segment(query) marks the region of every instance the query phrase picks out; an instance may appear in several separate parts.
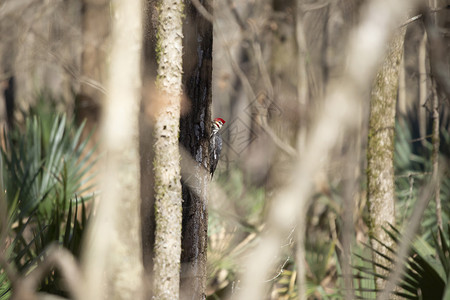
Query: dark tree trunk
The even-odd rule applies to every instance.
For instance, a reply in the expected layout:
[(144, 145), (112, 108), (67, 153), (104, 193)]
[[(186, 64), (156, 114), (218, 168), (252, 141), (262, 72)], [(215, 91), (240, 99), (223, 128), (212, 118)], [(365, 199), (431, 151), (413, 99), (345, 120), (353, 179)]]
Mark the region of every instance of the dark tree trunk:
[(145, 7), (143, 53), (144, 67), (143, 71), (144, 75), (144, 94), (141, 105), (140, 123), (140, 140), (139, 144), (140, 150), (141, 192), (141, 218), (142, 230), (143, 262), (146, 279), (145, 292), (145, 299), (152, 299), (153, 295), (152, 287), (153, 257), (153, 251), (155, 239), (155, 209), (153, 166), (154, 153), (153, 148), (154, 141), (152, 133), (154, 129), (149, 120), (149, 116), (145, 112), (149, 104), (156, 100), (151, 98), (156, 94), (152, 92), (151, 86), (157, 75), (156, 43), (157, 17), (156, 0), (149, 0), (144, 3)]
[[(185, 94), (189, 101), (188, 109), (182, 117), (180, 123), (180, 143), (197, 163), (196, 167), (182, 170), (183, 194), (182, 251), (181, 264), (181, 299), (205, 299), (206, 275), (208, 205), (207, 196), (207, 188), (209, 180), (209, 175), (206, 171), (209, 163), (208, 154), (211, 117), (212, 90), (211, 86), (212, 78), (212, 63), (213, 29), (212, 24), (201, 16), (191, 2), (187, 1), (185, 6), (184, 45), (183, 69), (184, 73), (183, 83), (185, 88)], [(200, 1), (211, 14), (212, 8), (207, 1)], [(186, 182), (189, 181), (189, 188)]]
[(145, 299), (152, 299), (152, 282), (153, 260), (153, 250), (155, 239), (155, 230), (156, 226), (155, 221), (155, 211), (154, 207), (155, 203), (154, 194), (153, 162), (154, 156), (153, 146), (154, 140), (151, 133), (154, 129), (148, 121), (146, 117), (142, 112), (145, 108), (145, 105), (142, 106), (139, 123), (139, 133), (140, 137), (139, 141), (140, 163), (141, 181), (140, 186), (141, 204), (140, 208), (141, 212), (141, 232), (143, 252), (143, 263), (145, 275)]
[[(184, 149), (198, 163), (195, 168), (182, 168), (183, 196), (183, 210), (181, 272), (181, 281), (180, 298), (185, 299), (204, 299), (206, 284), (207, 228), (208, 213), (207, 208), (207, 187), (209, 179), (208, 173), (204, 172), (208, 166), (212, 92), (211, 86), (212, 76), (212, 56), (213, 26), (198, 13), (192, 3), (188, 1), (185, 7), (185, 15), (184, 32), (183, 83), (188, 104), (182, 111), (182, 117), (180, 123), (180, 143)], [(145, 133), (151, 132), (145, 114), (142, 114), (141, 127), (141, 174), (142, 178), (141, 199), (142, 232), (144, 253), (144, 265), (148, 277), (153, 269), (152, 253), (155, 226), (152, 166), (151, 136)], [(146, 7), (146, 22), (144, 48), (145, 69), (144, 74), (151, 80), (155, 78), (155, 73), (157, 62), (155, 49), (156, 41), (156, 25), (157, 13), (155, 0), (148, 0)], [(212, 13), (212, 7), (204, 3), (208, 11)], [(149, 99), (144, 98), (143, 111)], [(146, 299), (152, 299), (149, 290)]]

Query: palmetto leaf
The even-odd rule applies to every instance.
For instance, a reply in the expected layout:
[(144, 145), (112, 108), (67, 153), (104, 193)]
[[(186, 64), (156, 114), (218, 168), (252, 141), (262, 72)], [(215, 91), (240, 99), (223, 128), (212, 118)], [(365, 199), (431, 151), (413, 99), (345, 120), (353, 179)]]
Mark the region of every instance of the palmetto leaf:
[[(37, 117), (31, 117), (27, 120), (24, 132), (13, 130), (4, 133), (6, 148), (1, 150), (1, 178), (2, 190), (6, 190), (5, 196), (8, 207), (8, 222), (10, 246), (6, 249), (6, 256), (12, 267), (22, 274), (26, 274), (29, 270), (35, 267), (48, 245), (56, 242), (63, 245), (78, 257), (83, 233), (88, 219), (86, 212), (84, 200), (78, 197), (85, 189), (85, 181), (92, 179), (88, 174), (95, 163), (94, 154), (95, 149), (87, 149), (88, 139), (82, 139), (82, 132), (84, 124), (77, 128), (63, 116), (55, 116), (50, 119), (42, 120)], [(58, 272), (49, 275), (43, 282), (41, 288), (48, 291), (61, 291), (58, 282)], [(8, 299), (10, 286), (9, 280), (4, 272), (0, 268), (0, 300)]]
[[(19, 190), (19, 204), (21, 217), (27, 216), (39, 203), (39, 215), (45, 214), (48, 218), (54, 204), (55, 193), (65, 193), (60, 199), (72, 199), (86, 189), (82, 187), (86, 181), (93, 178), (86, 176), (96, 161), (93, 157), (95, 149), (86, 150), (88, 139), (81, 141), (81, 136), (84, 126), (84, 122), (77, 130), (72, 130), (73, 124), (68, 122), (65, 115), (54, 117), (48, 140), (43, 138), (42, 123), (38, 117), (34, 117), (27, 121), (25, 134), (13, 131), (6, 134), (8, 149), (2, 152), (8, 176), (5, 178), (8, 195), (14, 195)], [(61, 191), (62, 173), (66, 167), (65, 189)]]
[[(399, 297), (406, 299), (441, 299), (447, 291), (448, 266), (450, 265), (450, 259), (448, 255), (448, 241), (440, 230), (439, 232), (442, 242), (442, 247), (439, 246), (435, 249), (428, 244), (425, 240), (419, 237), (412, 243), (409, 257), (406, 262), (406, 267), (402, 279), (394, 293)], [(370, 266), (353, 265), (353, 269), (360, 273), (366, 274), (368, 278), (380, 278), (389, 280), (389, 276), (382, 275), (377, 272), (375, 266), (380, 268), (390, 273), (395, 260), (395, 251), (384, 243), (378, 241), (382, 246), (389, 250), (390, 253), (394, 254), (392, 257), (387, 256), (374, 249), (371, 245), (364, 245), (375, 255), (380, 255), (386, 260), (385, 264), (375, 263), (373, 256), (369, 258), (355, 253), (353, 254), (362, 261), (369, 264)], [(397, 246), (402, 236), (398, 230), (391, 226), (390, 230), (385, 230)], [(360, 287), (358, 291), (371, 291), (374, 293), (378, 292), (375, 288), (371, 289), (364, 289)], [(439, 259), (434, 258), (437, 251)]]

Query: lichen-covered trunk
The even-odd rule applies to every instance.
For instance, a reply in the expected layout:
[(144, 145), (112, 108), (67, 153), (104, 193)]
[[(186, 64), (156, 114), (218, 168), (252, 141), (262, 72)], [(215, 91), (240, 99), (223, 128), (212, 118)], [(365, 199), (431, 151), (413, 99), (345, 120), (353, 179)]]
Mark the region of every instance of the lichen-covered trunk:
[(155, 105), (154, 142), (154, 172), (156, 229), (155, 234), (154, 256), (153, 293), (155, 299), (179, 299), (179, 281), (181, 246), (182, 201), (181, 194), (179, 141), (178, 143), (179, 129), (180, 106), (182, 90), (182, 56), (183, 52), (182, 41), (182, 19), (183, 5), (181, 0), (162, 0), (158, 8), (158, 38), (157, 45), (158, 67), (158, 76), (156, 85), (160, 94)]
[[(207, 196), (209, 177), (208, 169), (209, 163), (209, 141), (211, 121), (212, 77), (213, 25), (200, 14), (191, 2), (187, 0), (185, 10), (186, 17), (184, 27), (184, 47), (185, 53), (183, 64), (185, 92), (189, 102), (189, 110), (182, 118), (180, 124), (180, 141), (182, 145), (196, 163), (195, 167), (183, 168), (183, 223), (181, 285), (181, 299), (205, 299), (207, 248), (208, 203)], [(212, 8), (209, 1), (201, 1), (208, 12), (212, 13)]]
[(104, 154), (100, 201), (96, 210), (96, 214), (90, 229), (84, 253), (84, 269), (88, 287), (85, 299), (142, 299), (142, 277), (143, 273), (141, 244), (139, 178), (138, 123), (141, 83), (140, 74), (142, 36), (141, 7), (141, 0), (116, 0), (112, 9), (112, 27), (110, 60), (107, 86), (108, 94), (104, 103), (101, 127), (101, 138)]
[[(394, 38), (391, 43), (386, 57), (381, 68), (377, 73), (374, 85), (371, 92), (368, 147), (367, 153), (368, 165), (367, 169), (368, 189), (368, 199), (371, 222), (371, 236), (377, 239), (386, 245), (392, 246), (393, 242), (384, 231), (383, 227), (387, 228), (389, 224), (395, 225), (395, 202), (394, 167), (394, 144), (395, 122), (399, 67), (403, 53), (403, 44), (405, 31), (403, 28)], [(388, 255), (386, 247), (381, 246), (377, 241), (372, 240), (372, 246), (383, 254)], [(389, 262), (378, 255), (374, 255), (375, 262), (385, 265)], [(377, 287), (381, 289), (384, 285), (383, 280), (377, 279)], [(386, 273), (383, 269), (378, 268), (377, 272), (382, 273)]]

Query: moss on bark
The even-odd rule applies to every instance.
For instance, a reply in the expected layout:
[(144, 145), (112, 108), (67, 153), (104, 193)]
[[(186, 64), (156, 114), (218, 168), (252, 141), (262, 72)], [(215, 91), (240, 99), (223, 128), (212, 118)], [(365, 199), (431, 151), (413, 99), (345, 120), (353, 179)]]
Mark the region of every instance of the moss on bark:
[[(383, 228), (390, 224), (395, 225), (395, 196), (394, 173), (394, 144), (395, 122), (399, 67), (403, 52), (403, 45), (405, 30), (403, 29), (396, 34), (391, 43), (386, 57), (379, 72), (377, 73), (371, 94), (369, 128), (368, 146), (367, 155), (368, 165), (367, 169), (368, 189), (368, 201), (371, 220), (370, 227), (372, 237), (377, 239), (389, 246), (392, 246), (392, 241), (384, 231)], [(374, 248), (382, 253), (387, 255), (387, 249), (376, 242), (371, 243)], [(387, 261), (377, 255), (374, 258), (375, 262), (386, 265)], [(378, 280), (377, 285), (380, 289), (384, 284), (382, 280)], [(384, 272), (381, 268), (378, 272)]]

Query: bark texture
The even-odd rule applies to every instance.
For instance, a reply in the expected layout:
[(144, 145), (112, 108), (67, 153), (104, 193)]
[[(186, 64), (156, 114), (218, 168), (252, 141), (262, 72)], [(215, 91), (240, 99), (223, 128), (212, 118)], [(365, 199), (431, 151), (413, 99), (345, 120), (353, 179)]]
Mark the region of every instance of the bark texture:
[(89, 295), (84, 299), (142, 299), (142, 274), (143, 276), (140, 227), (139, 163), (138, 140), (138, 122), (141, 81), (140, 63), (142, 38), (142, 24), (141, 20), (142, 6), (140, 0), (118, 0), (113, 2), (112, 9), (112, 28), (109, 73), (107, 88), (109, 93), (104, 105), (101, 134), (105, 153), (102, 182), (102, 193), (98, 209), (88, 237), (84, 263)]
[[(154, 144), (153, 135), (154, 130), (153, 125), (147, 114), (141, 114), (140, 127), (140, 145), (141, 167), (141, 211), (142, 229), (143, 251), (143, 259), (146, 276), (151, 277), (153, 270), (153, 254), (155, 234), (155, 217), (154, 204), (155, 206), (154, 193), (153, 160), (154, 159), (153, 144)], [(145, 82), (149, 81), (151, 86), (157, 76), (157, 62), (156, 58), (157, 30), (158, 25), (156, 21), (157, 19), (156, 0), (150, 0), (145, 3), (144, 12), (145, 16), (143, 53), (144, 67), (143, 73)], [(149, 89), (144, 87), (143, 94), (143, 100), (141, 104), (141, 110), (145, 111), (147, 107), (156, 101), (154, 98), (157, 97), (152, 86)], [(152, 284), (149, 284), (146, 291), (147, 299), (151, 299), (152, 289)], [(151, 283), (151, 278), (147, 280)]]
[[(442, 209), (440, 194), (439, 168), (439, 160), (440, 138), (440, 128), (439, 105), (439, 97), (437, 93), (435, 80), (431, 77), (432, 85), (433, 98), (432, 119), (432, 178), (436, 185), (434, 193), (434, 196), (436, 204), (436, 213), (437, 225), (440, 230), (443, 230)], [(437, 238), (439, 244), (443, 245), (439, 234)]]
[[(394, 141), (395, 125), (396, 103), (397, 98), (399, 66), (402, 58), (403, 50), (403, 44), (405, 31), (403, 28), (394, 38), (390, 45), (389, 50), (380, 70), (378, 71), (371, 94), (369, 124), (369, 132), (367, 156), (368, 162), (367, 176), (368, 180), (368, 200), (371, 219), (371, 236), (390, 246), (394, 243), (384, 231), (383, 227), (387, 228), (389, 224), (395, 225), (395, 213), (394, 158)], [(372, 239), (372, 246), (383, 254), (388, 255), (386, 248), (382, 246), (377, 242)], [(378, 263), (386, 265), (387, 261), (377, 254), (373, 259)], [(384, 285), (383, 280), (377, 280), (377, 286), (380, 288)], [(386, 272), (379, 268), (376, 271), (382, 274)]]
[(159, 13), (157, 55), (159, 64), (158, 69), (157, 88), (161, 94), (158, 100), (154, 132), (154, 150), (155, 154), (154, 161), (156, 227), (154, 253), (154, 299), (179, 299), (179, 291), (181, 240), (182, 202), (181, 193), (179, 144), (178, 146), (180, 106), (182, 90), (182, 56), (183, 52), (182, 43), (182, 11), (183, 5), (181, 0), (162, 0), (158, 8)]
[[(181, 284), (182, 299), (205, 299), (206, 279), (208, 204), (208, 191), (209, 173), (205, 171), (209, 169), (209, 139), (211, 126), (212, 74), (213, 25), (200, 14), (191, 2), (187, 0), (185, 10), (186, 16), (184, 27), (184, 45), (185, 53), (183, 64), (185, 93), (189, 100), (189, 110), (182, 118), (180, 124), (181, 133), (180, 138), (181, 143), (197, 164), (194, 168), (183, 168), (183, 224)], [(208, 1), (201, 1), (204, 7), (212, 14), (212, 8)]]

